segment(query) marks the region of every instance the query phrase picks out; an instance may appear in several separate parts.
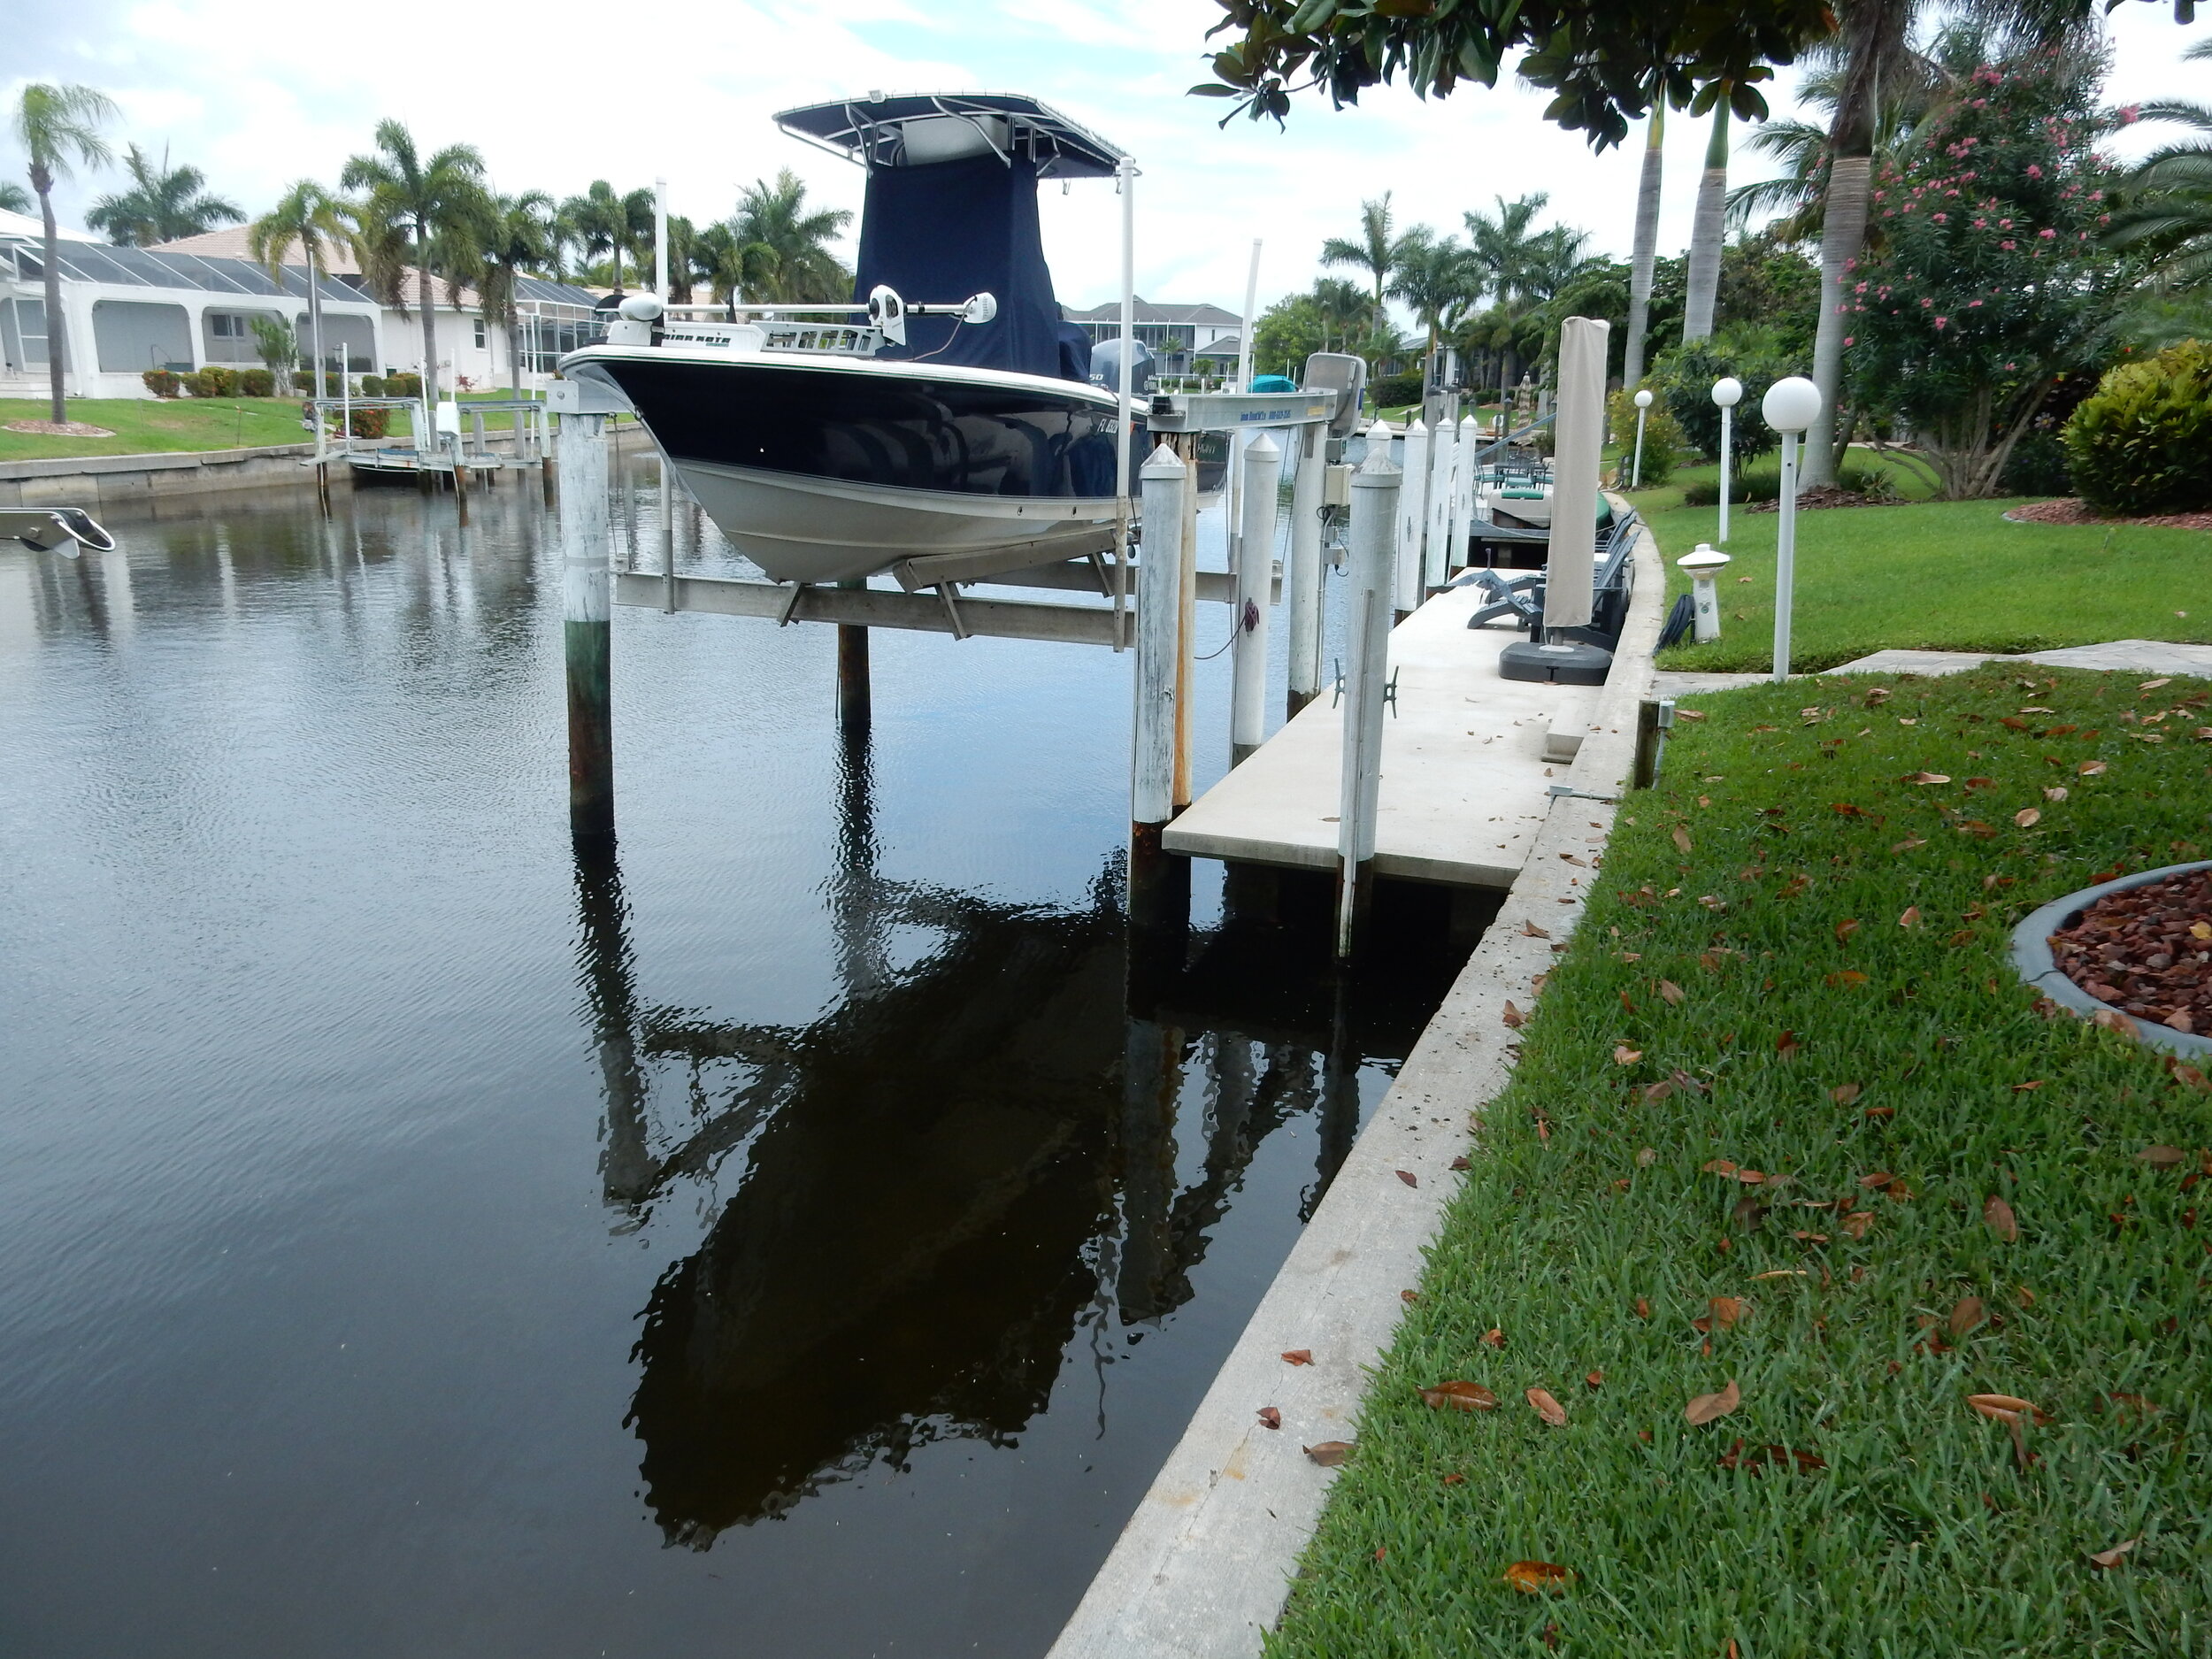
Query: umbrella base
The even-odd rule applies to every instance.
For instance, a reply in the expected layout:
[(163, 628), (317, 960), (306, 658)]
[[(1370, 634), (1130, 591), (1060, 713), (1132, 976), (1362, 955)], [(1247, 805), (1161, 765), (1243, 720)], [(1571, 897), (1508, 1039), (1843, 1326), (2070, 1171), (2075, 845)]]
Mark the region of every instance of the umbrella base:
[(1601, 648), (1586, 643), (1539, 644), (1524, 641), (1507, 646), (1499, 656), (1499, 672), (1503, 679), (1585, 686), (1597, 686), (1604, 684), (1612, 661), (1612, 653)]

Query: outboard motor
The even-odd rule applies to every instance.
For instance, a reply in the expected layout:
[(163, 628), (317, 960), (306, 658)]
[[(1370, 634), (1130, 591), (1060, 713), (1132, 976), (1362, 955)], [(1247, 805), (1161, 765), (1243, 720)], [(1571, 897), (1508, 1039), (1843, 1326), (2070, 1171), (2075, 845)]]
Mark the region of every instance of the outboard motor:
[[(1092, 349), (1090, 383), (1111, 392), (1119, 392), (1120, 383), (1122, 341), (1117, 335), (1094, 345)], [(1130, 388), (1133, 399), (1148, 396), (1154, 374), (1155, 360), (1153, 354), (1141, 342), (1131, 341), (1132, 357)]]

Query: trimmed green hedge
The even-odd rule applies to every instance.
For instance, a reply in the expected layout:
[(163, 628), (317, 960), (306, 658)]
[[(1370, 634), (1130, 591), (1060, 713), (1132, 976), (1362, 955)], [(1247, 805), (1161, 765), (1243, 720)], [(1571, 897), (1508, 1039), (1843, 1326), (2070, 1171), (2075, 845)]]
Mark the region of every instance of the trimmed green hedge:
[(2168, 349), (2147, 361), (2127, 364), (2107, 373), (2093, 394), (2077, 409), (2064, 433), (2072, 480), (2082, 498), (2101, 511), (2123, 514), (2181, 513), (2212, 506), (2212, 345), (2191, 340)]

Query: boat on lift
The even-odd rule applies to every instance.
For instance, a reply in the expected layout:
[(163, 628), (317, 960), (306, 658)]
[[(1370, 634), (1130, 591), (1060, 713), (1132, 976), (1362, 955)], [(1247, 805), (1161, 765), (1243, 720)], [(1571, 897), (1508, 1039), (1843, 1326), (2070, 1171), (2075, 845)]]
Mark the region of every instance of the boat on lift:
[(774, 580), (816, 583), (857, 580), (893, 567), (959, 580), (1107, 552), (1121, 536), (1125, 456), (1144, 457), (1141, 400), (1124, 449), (1119, 386), (1094, 374), (1089, 339), (1064, 319), (1042, 253), (1036, 197), (1039, 180), (1115, 177), (1125, 153), (1034, 99), (1010, 94), (881, 96), (785, 111), (779, 127), (864, 166), (867, 180), (853, 302), (831, 305), (669, 307), (649, 295), (626, 299), (604, 341), (562, 358), (563, 375), (618, 388), (706, 514)]

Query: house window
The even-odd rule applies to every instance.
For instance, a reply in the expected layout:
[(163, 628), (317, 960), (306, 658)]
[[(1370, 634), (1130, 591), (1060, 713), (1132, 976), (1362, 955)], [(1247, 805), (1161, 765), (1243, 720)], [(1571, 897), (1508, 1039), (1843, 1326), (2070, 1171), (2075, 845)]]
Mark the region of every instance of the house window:
[(488, 346), (487, 325), (481, 318), (473, 319), (474, 346), (480, 350)]
[(211, 336), (217, 339), (244, 339), (248, 331), (246, 319), (242, 315), (216, 312), (209, 314), (208, 320)]

